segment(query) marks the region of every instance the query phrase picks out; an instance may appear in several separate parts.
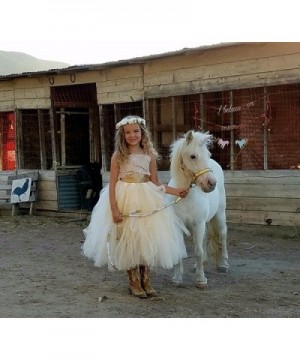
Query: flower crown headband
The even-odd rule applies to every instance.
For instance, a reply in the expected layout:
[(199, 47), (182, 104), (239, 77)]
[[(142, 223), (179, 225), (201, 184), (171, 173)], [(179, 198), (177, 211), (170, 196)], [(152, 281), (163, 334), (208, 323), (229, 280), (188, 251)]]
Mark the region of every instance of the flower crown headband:
[(122, 126), (129, 124), (141, 124), (145, 126), (146, 124), (145, 120), (142, 118), (138, 116), (126, 116), (126, 117), (121, 120), (121, 121), (116, 124), (116, 130), (117, 130)]

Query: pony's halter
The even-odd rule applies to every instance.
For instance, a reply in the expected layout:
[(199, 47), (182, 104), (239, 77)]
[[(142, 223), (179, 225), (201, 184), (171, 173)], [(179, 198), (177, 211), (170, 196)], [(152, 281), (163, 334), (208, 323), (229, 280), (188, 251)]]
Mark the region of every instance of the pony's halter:
[(203, 169), (198, 171), (199, 172), (194, 172), (190, 170), (182, 163), (181, 166), (182, 170), (190, 176), (190, 178), (191, 178), (189, 187), (191, 187), (195, 184), (198, 177), (208, 172), (213, 172), (212, 169), (208, 168)]

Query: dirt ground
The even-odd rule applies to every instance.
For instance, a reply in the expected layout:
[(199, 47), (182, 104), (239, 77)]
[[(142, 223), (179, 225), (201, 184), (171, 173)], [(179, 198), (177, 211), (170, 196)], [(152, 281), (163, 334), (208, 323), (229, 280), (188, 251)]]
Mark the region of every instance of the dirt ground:
[(23, 215), (15, 217), (5, 216), (0, 217), (0, 243), (1, 247), (0, 264), (1, 281), (0, 286), (0, 317), (7, 318), (200, 318), (298, 318), (300, 314), (300, 228), (290, 227), (242, 225), (228, 224), (228, 245), (230, 269), (228, 274), (218, 273), (211, 258), (207, 266), (208, 287), (204, 291), (195, 287), (195, 274), (192, 269), (195, 262), (191, 241), (186, 241), (189, 257), (184, 260), (185, 273), (183, 286), (177, 287), (171, 283), (173, 270), (155, 270), (152, 274), (153, 284), (160, 296), (156, 299), (149, 299), (140, 300), (129, 295), (127, 287), (127, 275), (123, 272), (109, 272), (106, 268), (98, 269), (80, 253), (83, 239), (82, 229), (87, 225), (87, 221), (79, 218), (59, 218)]

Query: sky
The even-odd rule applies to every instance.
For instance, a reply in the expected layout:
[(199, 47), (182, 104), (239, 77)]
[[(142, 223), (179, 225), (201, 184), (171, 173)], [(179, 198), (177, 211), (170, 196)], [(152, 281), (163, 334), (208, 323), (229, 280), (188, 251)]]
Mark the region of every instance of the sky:
[(64, 62), (73, 65), (97, 64), (157, 54), (189, 48), (229, 42), (268, 41), (299, 41), (299, 15), (297, 1), (291, 0), (269, 2), (261, 0), (242, 1), (222, 0), (207, 1), (195, 0), (174, 1), (164, 0), (152, 0), (147, 2), (138, 0), (3, 0), (0, 6), (1, 13), (0, 30), (0, 50), (24, 52), (40, 59)]

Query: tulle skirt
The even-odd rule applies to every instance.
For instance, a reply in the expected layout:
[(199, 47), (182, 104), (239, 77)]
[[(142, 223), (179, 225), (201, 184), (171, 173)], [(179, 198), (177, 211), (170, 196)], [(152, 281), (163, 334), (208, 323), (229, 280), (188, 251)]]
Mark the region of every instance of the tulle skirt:
[(143, 264), (152, 267), (161, 267), (169, 270), (183, 258), (187, 257), (184, 241), (184, 232), (188, 235), (188, 231), (180, 219), (175, 214), (173, 206), (169, 206), (153, 214), (152, 212), (171, 202), (173, 197), (164, 194), (159, 188), (151, 182), (141, 183), (130, 183), (118, 181), (116, 185), (116, 197), (118, 207), (122, 214), (136, 213), (143, 216), (134, 216), (125, 217), (121, 224), (113, 224), (109, 198), (109, 184), (102, 190), (99, 200), (93, 210), (90, 222), (87, 228), (83, 230), (85, 239), (82, 249), (85, 256), (94, 261), (95, 266), (101, 267), (107, 265), (109, 269), (127, 270)]

